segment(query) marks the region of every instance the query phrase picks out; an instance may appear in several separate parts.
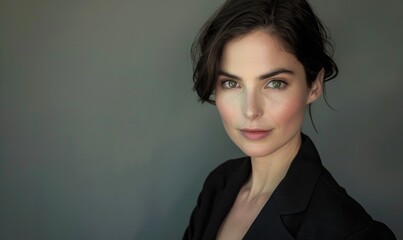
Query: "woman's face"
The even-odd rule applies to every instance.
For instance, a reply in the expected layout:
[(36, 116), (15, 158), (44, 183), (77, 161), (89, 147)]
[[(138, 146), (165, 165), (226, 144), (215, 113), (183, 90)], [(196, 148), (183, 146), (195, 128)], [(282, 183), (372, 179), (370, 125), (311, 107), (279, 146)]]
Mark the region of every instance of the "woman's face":
[(323, 70), (319, 73), (317, 78), (312, 84), (311, 88), (308, 88), (303, 65), (291, 54), (284, 50), (280, 41), (265, 31), (256, 31), (235, 39), (225, 44), (220, 65), (220, 71), (215, 90), (215, 97), (216, 105), (221, 116), (225, 130), (234, 143), (246, 154), (254, 158), (283, 155), (298, 151), (300, 142), (300, 133), (307, 104), (313, 102), (322, 94)]

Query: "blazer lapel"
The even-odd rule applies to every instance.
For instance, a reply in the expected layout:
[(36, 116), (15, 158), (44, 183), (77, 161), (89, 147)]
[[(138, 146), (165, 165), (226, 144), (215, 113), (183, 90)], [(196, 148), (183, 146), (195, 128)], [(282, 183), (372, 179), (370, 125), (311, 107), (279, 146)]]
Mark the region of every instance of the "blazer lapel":
[(261, 211), (246, 234), (243, 239), (246, 240), (260, 240), (273, 239), (290, 240), (294, 240), (293, 236), (287, 230), (282, 222), (280, 215), (276, 206), (272, 198), (270, 198)]
[(286, 215), (304, 211), (308, 205), (316, 183), (322, 171), (322, 164), (318, 153), (313, 143), (306, 135), (302, 134), (302, 143), (299, 151), (292, 163), (286, 175), (274, 192), (272, 196), (281, 215)]
[(299, 226), (288, 226), (281, 218), (285, 216), (289, 217), (305, 210), (308, 205), (316, 183), (322, 171), (322, 167), (319, 155), (311, 140), (306, 135), (302, 134), (302, 143), (299, 151), (292, 163), (286, 175), (265, 205), (251, 226), (244, 238), (245, 240), (274, 239), (291, 240), (295, 239), (288, 229), (298, 229)]

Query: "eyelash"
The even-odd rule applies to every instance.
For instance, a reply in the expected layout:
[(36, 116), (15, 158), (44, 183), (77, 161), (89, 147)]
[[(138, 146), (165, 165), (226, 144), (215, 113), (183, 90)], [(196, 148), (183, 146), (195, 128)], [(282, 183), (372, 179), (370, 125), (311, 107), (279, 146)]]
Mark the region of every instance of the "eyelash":
[[(283, 80), (273, 79), (274, 80), (270, 80), (265, 86), (265, 88), (275, 89), (278, 90), (282, 90), (286, 88), (288, 84), (284, 81)], [(233, 80), (222, 80), (220, 84), (223, 90), (229, 90), (235, 88), (239, 88), (239, 83), (237, 81)], [(267, 87), (271, 84), (275, 82), (280, 82), (280, 87)], [(233, 87), (225, 86), (229, 84), (229, 82), (234, 82), (236, 83), (236, 87)]]

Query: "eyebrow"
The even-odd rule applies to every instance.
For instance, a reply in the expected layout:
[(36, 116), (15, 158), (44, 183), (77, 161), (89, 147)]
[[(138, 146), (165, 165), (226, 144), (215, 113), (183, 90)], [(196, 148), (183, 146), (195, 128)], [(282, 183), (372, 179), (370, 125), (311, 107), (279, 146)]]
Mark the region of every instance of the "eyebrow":
[[(281, 68), (262, 75), (258, 77), (259, 80), (263, 80), (280, 74), (284, 73), (292, 75), (296, 74), (291, 70), (282, 68)], [(227, 72), (223, 70), (220, 70), (219, 73), (219, 75), (221, 75), (238, 80), (242, 80), (241, 79), (240, 77), (233, 74)]]

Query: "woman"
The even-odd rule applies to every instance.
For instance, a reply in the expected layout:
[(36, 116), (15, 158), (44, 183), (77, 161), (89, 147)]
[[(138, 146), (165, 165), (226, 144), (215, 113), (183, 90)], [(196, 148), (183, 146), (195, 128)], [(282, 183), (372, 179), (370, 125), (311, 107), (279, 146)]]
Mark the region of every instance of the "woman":
[(330, 55), (331, 48), (324, 28), (305, 0), (228, 0), (205, 25), (193, 47), (195, 89), (202, 100), (216, 105), (226, 131), (231, 139), (248, 157), (227, 161), (218, 167), (207, 177), (183, 239), (282, 239), (395, 239), (394, 235), (384, 224), (374, 221), (356, 201), (351, 198), (322, 165), (318, 154), (311, 140), (301, 130), (306, 108), (323, 94), (325, 82), (336, 77), (338, 70)]

